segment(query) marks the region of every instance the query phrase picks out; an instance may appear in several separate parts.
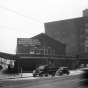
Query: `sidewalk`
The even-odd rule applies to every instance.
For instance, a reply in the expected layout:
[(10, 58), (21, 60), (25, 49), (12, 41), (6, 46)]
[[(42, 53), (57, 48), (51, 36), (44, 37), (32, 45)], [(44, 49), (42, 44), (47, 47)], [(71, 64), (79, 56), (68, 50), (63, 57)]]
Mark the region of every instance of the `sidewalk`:
[(75, 69), (77, 70), (70, 70), (70, 74), (82, 74), (84, 72), (80, 69)]
[[(26, 79), (30, 78), (32, 79), (36, 78), (32, 76), (32, 73), (21, 73), (23, 74), (19, 73), (19, 75), (15, 74), (7, 74), (9, 75), (4, 74), (0, 75), (0, 79), (2, 80), (9, 79), (22, 79), (22, 78)], [(79, 68), (78, 70), (70, 70), (70, 75), (73, 75), (82, 74), (82, 72)]]
[(32, 73), (21, 73), (23, 74), (19, 73), (19, 75), (15, 74), (6, 74), (0, 75), (0, 78), (1, 80), (6, 79), (12, 79), (21, 78), (25, 78), (32, 77)]

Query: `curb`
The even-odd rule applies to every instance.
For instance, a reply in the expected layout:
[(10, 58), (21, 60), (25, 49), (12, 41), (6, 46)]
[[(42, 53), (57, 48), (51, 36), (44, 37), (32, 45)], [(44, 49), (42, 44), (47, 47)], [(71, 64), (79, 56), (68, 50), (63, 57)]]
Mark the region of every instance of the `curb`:
[[(32, 75), (28, 76), (24, 76), (24, 74), (21, 78), (21, 76), (16, 77), (15, 75), (15, 77), (11, 77), (1, 78), (0, 80), (11, 79), (20, 79), (25, 78), (34, 77)], [(77, 74), (75, 75), (80, 74), (82, 74), (82, 71), (77, 71), (79, 72), (73, 71), (71, 72), (70, 70), (70, 74)]]

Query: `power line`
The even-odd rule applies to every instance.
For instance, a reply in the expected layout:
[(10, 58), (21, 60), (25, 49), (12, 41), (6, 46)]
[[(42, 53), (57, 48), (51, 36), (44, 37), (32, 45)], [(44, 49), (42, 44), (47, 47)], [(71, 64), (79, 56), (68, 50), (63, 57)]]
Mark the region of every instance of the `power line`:
[[(43, 24), (45, 23), (43, 22), (33, 18), (20, 13), (7, 8), (6, 7), (0, 6), (2, 8), (10, 11), (20, 15), (31, 19), (36, 21), (40, 23), (44, 23)], [(53, 28), (58, 29), (58, 28), (50, 25), (49, 26)], [(8, 28), (11, 29), (13, 28), (6, 27), (4, 28)], [(19, 32), (23, 32), (26, 33), (28, 32), (21, 31)], [(17, 29), (12, 29), (14, 30), (15, 30)], [(19, 31), (18, 29), (17, 31)], [(30, 33), (28, 33), (28, 34), (29, 34)]]
[(28, 34), (32, 34), (34, 33), (30, 33), (23, 31), (22, 31), (15, 29), (8, 27), (0, 25), (0, 27), (1, 27), (13, 30), (21, 32)]
[(20, 15), (31, 19), (41, 23), (45, 23), (43, 22), (33, 18), (20, 13), (7, 8), (2, 6), (0, 6), (0, 8), (2, 8), (10, 11)]

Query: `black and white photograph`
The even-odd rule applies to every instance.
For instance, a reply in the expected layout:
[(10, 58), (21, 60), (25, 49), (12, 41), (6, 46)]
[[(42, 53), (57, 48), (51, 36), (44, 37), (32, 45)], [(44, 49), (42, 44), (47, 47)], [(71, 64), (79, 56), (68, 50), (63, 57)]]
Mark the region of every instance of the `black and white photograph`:
[(0, 0), (0, 88), (88, 88), (88, 0)]

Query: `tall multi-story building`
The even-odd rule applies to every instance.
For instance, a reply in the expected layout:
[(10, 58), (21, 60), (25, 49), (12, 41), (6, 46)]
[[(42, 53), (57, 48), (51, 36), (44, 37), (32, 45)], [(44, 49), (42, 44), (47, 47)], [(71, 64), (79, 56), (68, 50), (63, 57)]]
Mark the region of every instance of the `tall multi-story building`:
[(57, 40), (62, 43), (66, 44), (66, 55), (80, 55), (87, 56), (88, 52), (88, 9), (85, 9), (83, 12), (83, 17), (76, 18), (63, 20), (59, 21), (49, 22), (44, 24), (45, 28), (45, 34)]

